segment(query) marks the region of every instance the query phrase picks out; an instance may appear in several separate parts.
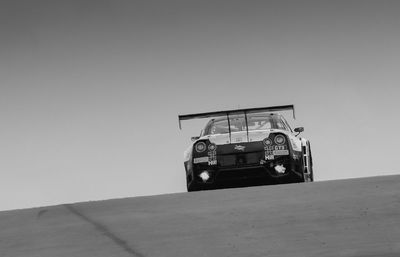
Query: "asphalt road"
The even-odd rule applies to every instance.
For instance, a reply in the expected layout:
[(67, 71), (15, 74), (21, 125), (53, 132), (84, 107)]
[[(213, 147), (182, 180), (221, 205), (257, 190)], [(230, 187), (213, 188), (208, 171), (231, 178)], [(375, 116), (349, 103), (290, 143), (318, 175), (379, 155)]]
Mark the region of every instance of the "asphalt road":
[(233, 257), (237, 256), (306, 257), (342, 256), (361, 257), (400, 257), (400, 175), (379, 177), (298, 184), (243, 188), (121, 199), (0, 212), (0, 257), (57, 257), (166, 256), (194, 256)]

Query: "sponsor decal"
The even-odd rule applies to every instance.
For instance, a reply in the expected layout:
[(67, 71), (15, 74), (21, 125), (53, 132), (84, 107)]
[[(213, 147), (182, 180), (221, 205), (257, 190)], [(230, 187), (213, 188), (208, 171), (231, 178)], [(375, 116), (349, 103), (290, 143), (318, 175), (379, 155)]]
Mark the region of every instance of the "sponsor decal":
[(235, 145), (234, 149), (240, 151), (244, 151), (245, 147), (246, 146), (239, 145)]
[(265, 157), (266, 160), (274, 160), (274, 155), (268, 154), (266, 154)]
[(207, 156), (204, 157), (194, 158), (193, 163), (197, 164), (198, 163), (210, 162), (209, 161), (209, 157)]
[(287, 150), (273, 150), (273, 155), (289, 155), (289, 151)]
[(217, 165), (217, 156), (215, 148), (215, 146), (213, 151), (209, 151), (208, 154), (208, 165)]
[(217, 165), (217, 160), (211, 160), (213, 161), (208, 161), (208, 165)]
[(264, 149), (265, 151), (280, 150), (287, 150), (287, 147), (283, 145), (279, 145), (281, 146), (265, 146)]

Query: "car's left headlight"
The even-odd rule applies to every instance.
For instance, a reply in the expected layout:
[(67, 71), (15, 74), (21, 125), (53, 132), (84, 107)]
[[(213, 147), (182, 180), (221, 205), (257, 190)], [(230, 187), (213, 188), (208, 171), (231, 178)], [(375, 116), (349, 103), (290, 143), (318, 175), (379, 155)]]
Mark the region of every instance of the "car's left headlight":
[(199, 142), (195, 144), (195, 148), (196, 152), (201, 153), (205, 151), (206, 149), (206, 144), (203, 142)]

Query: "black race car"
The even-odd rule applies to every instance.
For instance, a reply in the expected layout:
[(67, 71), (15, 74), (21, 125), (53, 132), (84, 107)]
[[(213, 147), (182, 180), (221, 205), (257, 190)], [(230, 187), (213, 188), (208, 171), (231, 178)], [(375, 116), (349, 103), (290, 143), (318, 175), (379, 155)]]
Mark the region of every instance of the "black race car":
[(179, 115), (179, 124), (181, 128), (181, 121), (196, 118), (211, 118), (201, 132), (200, 136), (191, 138), (193, 142), (184, 154), (184, 166), (186, 171), (187, 191), (193, 191), (229, 187), (301, 182), (309, 182), (313, 181), (312, 159), (310, 146), (310, 142), (306, 139), (298, 136), (304, 130), (301, 126), (293, 131), (283, 116), (277, 112), (290, 110), (294, 113), (294, 105), (243, 109), (184, 115)]

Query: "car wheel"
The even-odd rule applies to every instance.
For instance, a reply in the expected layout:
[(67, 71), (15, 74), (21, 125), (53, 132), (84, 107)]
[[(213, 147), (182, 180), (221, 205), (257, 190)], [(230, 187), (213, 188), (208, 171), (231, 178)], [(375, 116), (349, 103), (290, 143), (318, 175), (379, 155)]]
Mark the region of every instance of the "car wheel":
[(187, 191), (190, 192), (197, 191), (201, 190), (200, 184), (199, 186), (196, 182), (196, 181), (193, 180), (193, 182), (192, 180), (190, 184), (187, 180)]
[(311, 151), (310, 142), (307, 142), (308, 147), (308, 151), (309, 165), (308, 169), (309, 174), (309, 178), (310, 182), (313, 182), (314, 181), (313, 168), (312, 155)]
[(188, 192), (199, 191), (202, 189), (197, 185), (193, 183), (191, 185), (187, 186), (187, 190)]
[[(303, 181), (301, 182), (313, 182), (313, 172), (312, 161), (311, 150), (309, 141), (306, 142), (307, 146), (303, 146), (303, 159), (302, 157), (303, 163)], [(303, 162), (306, 161), (306, 163)], [(308, 152), (305, 152), (306, 151)]]

